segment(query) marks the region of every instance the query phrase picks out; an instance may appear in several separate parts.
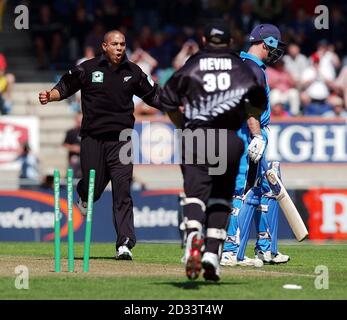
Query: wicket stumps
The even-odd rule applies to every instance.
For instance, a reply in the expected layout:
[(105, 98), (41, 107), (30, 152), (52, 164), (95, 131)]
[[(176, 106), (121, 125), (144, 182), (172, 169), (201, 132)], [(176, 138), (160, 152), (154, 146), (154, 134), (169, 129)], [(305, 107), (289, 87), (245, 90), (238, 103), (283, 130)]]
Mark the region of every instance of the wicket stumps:
[(55, 267), (55, 272), (60, 272), (61, 268), (60, 260), (61, 258), (60, 234), (60, 174), (58, 170), (54, 170), (54, 235)]
[(88, 273), (89, 269), (89, 260), (90, 252), (91, 230), (92, 223), (93, 205), (94, 196), (95, 176), (95, 170), (91, 169), (89, 175), (89, 185), (88, 192), (87, 213), (86, 224), (85, 235), (84, 250), (83, 267), (83, 271)]
[[(61, 252), (60, 229), (60, 220), (61, 216), (60, 207), (60, 174), (58, 170), (54, 170), (54, 232), (55, 272), (61, 272)], [(67, 181), (67, 196), (68, 218), (68, 272), (74, 272), (74, 245), (73, 222), (73, 170), (68, 168), (66, 177)], [(88, 203), (87, 212), (86, 225), (84, 249), (83, 272), (89, 272), (89, 259), (91, 235), (91, 231), (93, 206), (95, 179), (95, 171), (93, 168), (89, 173)]]
[(74, 244), (73, 223), (73, 170), (68, 168), (67, 173), (67, 188), (68, 210), (68, 271), (73, 273), (74, 269)]

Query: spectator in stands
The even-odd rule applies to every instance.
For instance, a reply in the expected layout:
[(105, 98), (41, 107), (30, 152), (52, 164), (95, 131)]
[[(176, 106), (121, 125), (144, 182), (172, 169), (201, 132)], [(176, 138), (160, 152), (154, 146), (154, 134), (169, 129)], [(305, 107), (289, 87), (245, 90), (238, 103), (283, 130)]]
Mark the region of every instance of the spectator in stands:
[(175, 70), (177, 70), (181, 68), (189, 58), (197, 52), (198, 52), (199, 48), (198, 44), (193, 40), (188, 40), (183, 44), (182, 48), (178, 54), (176, 56), (173, 61), (173, 66)]
[[(309, 56), (320, 38), (325, 37), (334, 46), (328, 45), (323, 40), (318, 47), (317, 53), (321, 60), (321, 68), (327, 71), (328, 81), (334, 81), (336, 74), (336, 69), (340, 66), (335, 50), (342, 59), (347, 49), (345, 42), (346, 26), (345, 12), (347, 12), (347, 2), (340, 0), (338, 5), (332, 4), (329, 8), (329, 30), (315, 30), (313, 21), (315, 5), (320, 4), (318, 0), (303, 1), (299, 0), (246, 0), (242, 1), (228, 0), (179, 0), (175, 1), (143, 0), (124, 1), (108, 0), (87, 1), (67, 0), (53, 0), (49, 1), (26, 1), (30, 6), (30, 30), (33, 34), (40, 67), (47, 67), (50, 63), (52, 52), (59, 53), (60, 59), (64, 59), (64, 65), (70, 64), (82, 55), (83, 48), (87, 45), (93, 47), (98, 50), (104, 32), (103, 25), (117, 27), (127, 35), (129, 48), (133, 49), (132, 40), (137, 38), (141, 43), (140, 47), (151, 54), (159, 63), (156, 71), (160, 84), (164, 84), (166, 80), (172, 73), (172, 60), (181, 49), (185, 39), (194, 38), (199, 38), (200, 28), (206, 17), (223, 16), (228, 19), (233, 38), (233, 49), (237, 51), (243, 49), (245, 42), (245, 36), (255, 23), (269, 21), (274, 24), (278, 19), (283, 27), (283, 41), (294, 41), (300, 46), (290, 45), (288, 49), (288, 55), (284, 58), (286, 70), (290, 72), (297, 84), (300, 70), (304, 70), (307, 66), (303, 67), (305, 58), (299, 52)], [(53, 40), (46, 41), (45, 31), (58, 33)], [(63, 36), (70, 40), (69, 46), (62, 46), (62, 40)], [(50, 3), (54, 5), (52, 11), (41, 3)], [(45, 24), (40, 20), (50, 20)], [(68, 47), (70, 50), (67, 55), (65, 51)], [(0, 0), (0, 6), (6, 1)], [(71, 18), (61, 20), (67, 16)], [(326, 84), (331, 87), (331, 82)], [(47, 15), (46, 11), (52, 12)]]
[(336, 72), (337, 68), (339, 68), (341, 63), (339, 58), (335, 52), (335, 50), (333, 45), (328, 43), (328, 41), (323, 39), (324, 40), (319, 41), (317, 50), (315, 54), (319, 57), (319, 69), (320, 73), (324, 76), (329, 86), (330, 82), (334, 81), (336, 77)]
[(287, 48), (288, 54), (285, 55), (283, 59), (285, 65), (285, 69), (289, 72), (299, 88), (300, 88), (301, 84), (302, 76), (304, 70), (309, 66), (309, 62), (306, 56), (300, 53), (300, 47), (295, 43), (290, 43)]
[(271, 103), (271, 118), (276, 117), (282, 117), (282, 118), (286, 117), (290, 117), (291, 115), (285, 108), (284, 104), (278, 102), (276, 103)]
[(0, 55), (0, 114), (8, 114), (11, 112), (12, 106), (12, 94), (13, 88), (15, 81), (15, 76), (11, 73), (6, 73), (7, 66), (7, 62), (5, 57), (1, 52)]
[(131, 55), (130, 60), (135, 63), (148, 75), (152, 75), (153, 70), (155, 69), (158, 64), (157, 60), (153, 58), (150, 54), (138, 46)]
[[(157, 60), (153, 58), (150, 54), (138, 46), (141, 44), (137, 41), (134, 46), (135, 50), (130, 57), (130, 61), (135, 63), (141, 68), (143, 72), (149, 76), (152, 76), (153, 71), (158, 64)], [(152, 115), (160, 113), (159, 110), (147, 105), (145, 102), (136, 96), (134, 96), (133, 99), (135, 109), (134, 114), (135, 116), (142, 115)]]
[(66, 148), (68, 152), (68, 164), (69, 168), (73, 169), (75, 178), (81, 178), (80, 153), (80, 145), (81, 141), (80, 132), (82, 120), (82, 112), (77, 112), (75, 118), (75, 126), (67, 131), (65, 137), (63, 144), (64, 148)]
[(329, 102), (332, 106), (332, 110), (324, 112), (322, 115), (323, 117), (328, 118), (343, 118), (347, 119), (347, 112), (344, 106), (344, 102), (343, 99), (338, 96), (334, 95), (332, 95), (328, 100)]
[(317, 54), (312, 54), (311, 59), (312, 65), (305, 69), (302, 76), (302, 83), (304, 91), (301, 94), (301, 99), (303, 103), (304, 107), (304, 115), (308, 115), (312, 116), (316, 115), (320, 115), (325, 112), (331, 110), (331, 107), (326, 101), (330, 93), (328, 85), (327, 86), (328, 80), (322, 72), (319, 66), (320, 59)]
[(39, 172), (39, 162), (37, 158), (31, 151), (31, 149), (27, 141), (20, 146), (19, 154), (16, 160), (19, 161), (20, 165), (20, 171), (19, 178), (21, 179), (25, 179), (29, 180), (33, 182), (39, 182), (40, 175)]
[(296, 83), (288, 71), (284, 67), (284, 61), (279, 59), (272, 67), (268, 67), (266, 71), (268, 78), (268, 82), (271, 90), (270, 93), (270, 101), (272, 100), (271, 104), (275, 103), (288, 104), (290, 113), (295, 116), (299, 114), (300, 110), (300, 97), (298, 89), (296, 87)]
[(347, 104), (347, 66), (344, 66), (340, 72), (336, 80), (333, 85), (334, 85), (334, 89), (341, 95), (343, 96), (344, 101), (344, 105), (346, 108)]
[(34, 22), (31, 28), (33, 33), (33, 39), (35, 44), (39, 67), (41, 69), (45, 69), (54, 64), (58, 61), (59, 56), (63, 43), (62, 24), (55, 20), (54, 20), (50, 6), (46, 4), (42, 4), (39, 9), (39, 14), (38, 21)]

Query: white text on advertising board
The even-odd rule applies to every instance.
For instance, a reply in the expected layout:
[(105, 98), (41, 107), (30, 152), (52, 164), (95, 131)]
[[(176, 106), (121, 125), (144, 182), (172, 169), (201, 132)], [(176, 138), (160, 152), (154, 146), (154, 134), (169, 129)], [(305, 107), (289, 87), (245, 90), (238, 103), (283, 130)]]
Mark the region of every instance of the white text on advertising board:
[(347, 162), (347, 129), (346, 125), (337, 125), (321, 124), (309, 125), (292, 124), (284, 126), (271, 124), (269, 134), (268, 160), (276, 160), (286, 162), (292, 162), (296, 163), (303, 162), (316, 162), (320, 163), (329, 162)]

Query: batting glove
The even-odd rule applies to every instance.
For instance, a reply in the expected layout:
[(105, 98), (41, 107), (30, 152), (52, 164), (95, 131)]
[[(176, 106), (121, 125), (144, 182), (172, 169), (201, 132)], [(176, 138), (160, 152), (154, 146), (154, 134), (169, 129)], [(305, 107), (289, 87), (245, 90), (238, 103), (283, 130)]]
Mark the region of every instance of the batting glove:
[(257, 163), (261, 158), (264, 152), (265, 148), (265, 142), (262, 136), (263, 135), (254, 135), (254, 136), (251, 142), (248, 147), (248, 154), (251, 160), (255, 163)]

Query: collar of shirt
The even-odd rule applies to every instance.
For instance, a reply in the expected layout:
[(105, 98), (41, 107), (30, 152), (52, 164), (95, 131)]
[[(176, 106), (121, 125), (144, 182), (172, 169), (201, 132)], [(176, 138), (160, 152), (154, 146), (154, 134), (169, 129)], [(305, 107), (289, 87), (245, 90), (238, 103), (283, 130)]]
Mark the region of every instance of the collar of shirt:
[(243, 59), (248, 59), (253, 61), (261, 68), (265, 70), (266, 68), (266, 66), (263, 61), (262, 61), (257, 57), (256, 56), (249, 53), (247, 53), (243, 51), (241, 51), (240, 56)]
[[(99, 58), (99, 65), (105, 64), (109, 65), (109, 61), (104, 53), (102, 53)], [(127, 63), (128, 61), (128, 59), (126, 55), (125, 54), (122, 60), (118, 66), (117, 67), (117, 68)]]

